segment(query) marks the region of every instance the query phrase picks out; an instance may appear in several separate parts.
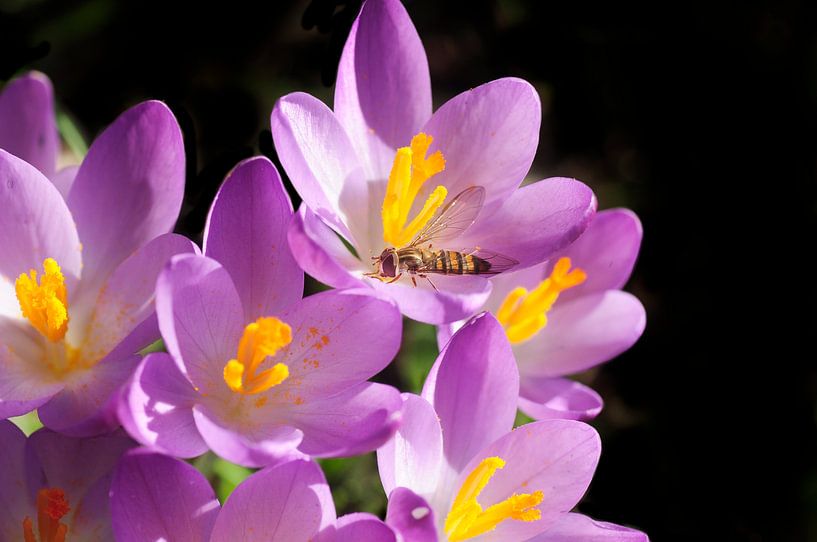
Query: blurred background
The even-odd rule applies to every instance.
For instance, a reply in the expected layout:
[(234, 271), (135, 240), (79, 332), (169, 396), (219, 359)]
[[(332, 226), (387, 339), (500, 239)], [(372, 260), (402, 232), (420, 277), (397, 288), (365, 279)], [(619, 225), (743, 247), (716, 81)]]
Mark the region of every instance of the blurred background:
[[(531, 180), (559, 175), (579, 178), (596, 190), (601, 208), (628, 206), (640, 215), (646, 231), (641, 255), (629, 287), (647, 306), (648, 324), (643, 338), (629, 353), (581, 377), (600, 392), (608, 405), (593, 425), (601, 432), (604, 448), (597, 475), (579, 510), (597, 518), (640, 527), (656, 541), (705, 540), (788, 541), (817, 540), (817, 380), (814, 255), (817, 208), (817, 5), (810, 1), (632, 4), (625, 2), (557, 2), (538, 0), (449, 1), (414, 0), (405, 2), (428, 52), (436, 107), (463, 90), (510, 74), (527, 79), (540, 91), (544, 118)], [(303, 89), (329, 103), (339, 55), (359, 3), (338, 1), (250, 2), (238, 0), (210, 9), (201, 4), (147, 0), (0, 0), (0, 82), (31, 68), (45, 72), (55, 85), (67, 160), (77, 160), (85, 144), (127, 107), (150, 97), (168, 101), (184, 129), (188, 157), (187, 198), (178, 230), (197, 239), (219, 182), (238, 160), (262, 152), (277, 162), (269, 131), (269, 114), (278, 96)], [(371, 456), (323, 462), (340, 511), (365, 510), (382, 513), (386, 504)], [(431, 327), (407, 322), (405, 346), (396, 362), (379, 379), (416, 392), (437, 353)], [(213, 479), (222, 497), (248, 472), (205, 455), (195, 463)]]

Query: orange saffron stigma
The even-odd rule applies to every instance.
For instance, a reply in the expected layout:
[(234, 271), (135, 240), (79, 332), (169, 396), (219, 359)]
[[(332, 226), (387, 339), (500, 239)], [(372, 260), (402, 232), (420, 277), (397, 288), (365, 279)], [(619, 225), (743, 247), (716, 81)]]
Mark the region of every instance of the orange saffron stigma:
[(58, 488), (45, 488), (40, 490), (37, 495), (37, 517), (39, 540), (35, 535), (31, 518), (26, 517), (23, 521), (24, 542), (65, 542), (68, 526), (60, 521), (70, 510), (69, 504), (63, 490)]
[(468, 476), (462, 485), (445, 520), (444, 528), (450, 542), (458, 542), (470, 539), (494, 530), (502, 522), (509, 519), (528, 522), (539, 520), (542, 512), (535, 508), (544, 500), (543, 491), (536, 491), (530, 494), (514, 494), (501, 502), (484, 509), (478, 501), (479, 496), (498, 469), (504, 468), (506, 462), (499, 457), (488, 457), (482, 461)]
[(511, 343), (518, 344), (531, 338), (547, 325), (547, 314), (562, 292), (579, 285), (586, 281), (587, 275), (581, 268), (571, 268), (571, 260), (567, 257), (563, 257), (558, 260), (549, 276), (530, 292), (522, 287), (516, 288), (508, 294), (496, 314), (497, 320), (502, 324)]
[(406, 225), (409, 213), (420, 190), (427, 180), (445, 169), (445, 160), (440, 150), (427, 157), (426, 155), (433, 139), (430, 135), (419, 133), (413, 137), (409, 147), (402, 147), (397, 150), (389, 177), (381, 212), (383, 228), (383, 237), (385, 242), (395, 247), (406, 246), (428, 222), (443, 203), (447, 195), (447, 189), (442, 186), (437, 186), (428, 197), (423, 207), (415, 217)]
[(238, 345), (237, 357), (228, 361), (224, 368), (223, 375), (225, 382), (233, 392), (250, 395), (263, 392), (279, 384), (289, 377), (289, 369), (286, 364), (278, 363), (268, 369), (258, 372), (259, 367), (266, 358), (274, 356), (278, 350), (288, 345), (292, 340), (292, 334), (290, 326), (275, 317), (261, 317), (246, 327)]
[(46, 258), (43, 263), (44, 274), (38, 278), (37, 270), (31, 269), (28, 274), (22, 273), (15, 281), (15, 291), (23, 316), (44, 336), (53, 342), (61, 341), (67, 332), (68, 316), (67, 291), (65, 285), (65, 278), (58, 263), (53, 258)]

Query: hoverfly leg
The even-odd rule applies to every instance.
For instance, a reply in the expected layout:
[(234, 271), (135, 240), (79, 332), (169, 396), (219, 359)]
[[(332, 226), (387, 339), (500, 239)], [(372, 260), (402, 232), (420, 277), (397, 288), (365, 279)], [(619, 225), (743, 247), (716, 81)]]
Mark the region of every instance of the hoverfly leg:
[(439, 292), (438, 288), (436, 286), (427, 275), (418, 275), (422, 278), (425, 278), (433, 288), (435, 291)]
[(395, 282), (401, 277), (403, 273), (401, 272), (391, 280), (386, 282), (388, 284), (394, 283)]
[(411, 279), (414, 287), (416, 288), (417, 286), (416, 278), (413, 276), (411, 276)]

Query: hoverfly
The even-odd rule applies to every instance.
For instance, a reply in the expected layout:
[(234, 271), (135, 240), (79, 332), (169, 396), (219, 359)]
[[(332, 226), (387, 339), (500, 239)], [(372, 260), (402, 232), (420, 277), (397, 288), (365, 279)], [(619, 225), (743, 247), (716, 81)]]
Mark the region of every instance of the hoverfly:
[(377, 271), (365, 274), (392, 284), (406, 272), (411, 278), (413, 285), (417, 286), (416, 277), (426, 278), (436, 291), (436, 287), (427, 275), (431, 274), (452, 275), (494, 275), (507, 270), (519, 263), (514, 259), (477, 247), (472, 250), (458, 251), (444, 249), (432, 250), (433, 243), (442, 244), (455, 238), (472, 225), (481, 209), (485, 196), (485, 189), (480, 186), (472, 186), (460, 192), (431, 219), (407, 246), (400, 248), (385, 248), (379, 256), (372, 256)]

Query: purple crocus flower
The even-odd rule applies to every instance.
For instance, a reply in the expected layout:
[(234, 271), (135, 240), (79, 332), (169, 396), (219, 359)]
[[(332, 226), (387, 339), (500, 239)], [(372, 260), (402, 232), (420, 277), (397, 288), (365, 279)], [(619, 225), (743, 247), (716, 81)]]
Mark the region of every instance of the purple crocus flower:
[(157, 283), (157, 309), (160, 328), (170, 355), (161, 353), (149, 355), (135, 373), (119, 408), (123, 425), (141, 443), (179, 457), (193, 457), (210, 449), (232, 462), (252, 467), (268, 465), (297, 451), (316, 456), (352, 455), (374, 449), (390, 437), (399, 423), (400, 394), (390, 386), (364, 382), (391, 362), (399, 347), (402, 325), (399, 310), (390, 302), (356, 291), (328, 291), (302, 299), (303, 273), (291, 258), (285, 233), (293, 211), (275, 167), (265, 158), (256, 158), (240, 163), (225, 180), (212, 207), (205, 232), (205, 256), (184, 255), (172, 259)]
[[(642, 237), (642, 227), (636, 215), (625, 208), (599, 212), (588, 230), (568, 248), (544, 263), (521, 271), (502, 275), (494, 279), (494, 288), (484, 308), (497, 316), (512, 343), (521, 378), (519, 408), (534, 419), (560, 418), (587, 419), (595, 417), (602, 409), (603, 401), (595, 391), (563, 376), (584, 370), (609, 360), (631, 347), (642, 334), (646, 321), (645, 309), (636, 297), (620, 290), (629, 278), (637, 257)], [(442, 347), (460, 324), (439, 326), (438, 341)]]
[(0, 148), (28, 162), (37, 168), (48, 178), (53, 178), (57, 171), (57, 158), (59, 150), (59, 141), (54, 110), (54, 98), (52, 85), (47, 76), (38, 72), (30, 72), (9, 82), (0, 93)]
[[(437, 325), (468, 317), (481, 307), (490, 292), (490, 281), (473, 274), (457, 274), (460, 269), (474, 267), (453, 257), (452, 274), (418, 279), (415, 288), (407, 276), (393, 283), (368, 275), (374, 271), (370, 257), (377, 257), (385, 248), (403, 248), (442, 209), (470, 187), (482, 187), (472, 192), (466, 208), (482, 207), (473, 225), (461, 215), (433, 244), (435, 249), (501, 254), (518, 261), (517, 270), (536, 264), (571, 242), (583, 231), (595, 212), (596, 201), (590, 188), (573, 179), (554, 178), (519, 187), (531, 165), (537, 147), (541, 116), (539, 96), (530, 84), (514, 77), (492, 81), (454, 97), (432, 114), (431, 86), (425, 51), (410, 18), (398, 0), (368, 0), (354, 24), (339, 63), (333, 110), (309, 94), (295, 93), (280, 98), (270, 116), (273, 136), (282, 164), (305, 203), (296, 215), (289, 237), (295, 258), (308, 274), (336, 288), (365, 285), (394, 299), (405, 316)], [(344, 241), (355, 249), (358, 259), (344, 245)], [(383, 270), (392, 271), (389, 260)]]
[(69, 437), (44, 429), (38, 430), (27, 439), (20, 429), (7, 420), (0, 420), (0, 504), (0, 540), (34, 542), (75, 542), (113, 540), (108, 494), (114, 468), (121, 455), (136, 444), (121, 433), (82, 439)]
[(192, 242), (169, 233), (180, 210), (184, 184), (184, 156), (182, 136), (174, 116), (164, 104), (153, 101), (142, 103), (126, 111), (94, 141), (80, 167), (65, 199), (41, 172), (23, 160), (0, 149), (0, 285), (0, 417), (18, 416), (38, 407), (41, 420), (48, 428), (80, 436), (104, 432), (116, 424), (111, 410), (113, 393), (130, 375), (140, 359), (137, 353), (160, 337), (153, 302), (156, 277), (170, 256), (195, 250)]
[(595, 523), (584, 516), (569, 514), (589, 485), (600, 454), (600, 441), (595, 429), (581, 422), (570, 420), (547, 420), (531, 423), (512, 430), (520, 381), (512, 351), (501, 324), (486, 312), (469, 321), (452, 338), (433, 366), (421, 396), (404, 394), (403, 423), (393, 440), (378, 450), (378, 463), (382, 484), (389, 498), (386, 522), (402, 535), (405, 542), (436, 541), (545, 541), (588, 540), (597, 535), (600, 540), (647, 540), (645, 536), (623, 528)]
[(296, 458), (254, 473), (237, 486), (221, 509), (211, 487), (203, 475), (190, 465), (179, 460), (141, 448), (130, 451), (119, 463), (111, 487), (111, 510), (117, 542), (140, 542), (148, 540), (183, 540), (191, 542), (231, 542), (235, 541), (258, 542), (358, 542), (396, 542), (393, 530), (374, 516), (360, 513), (337, 518), (329, 487), (319, 466), (308, 458)]

